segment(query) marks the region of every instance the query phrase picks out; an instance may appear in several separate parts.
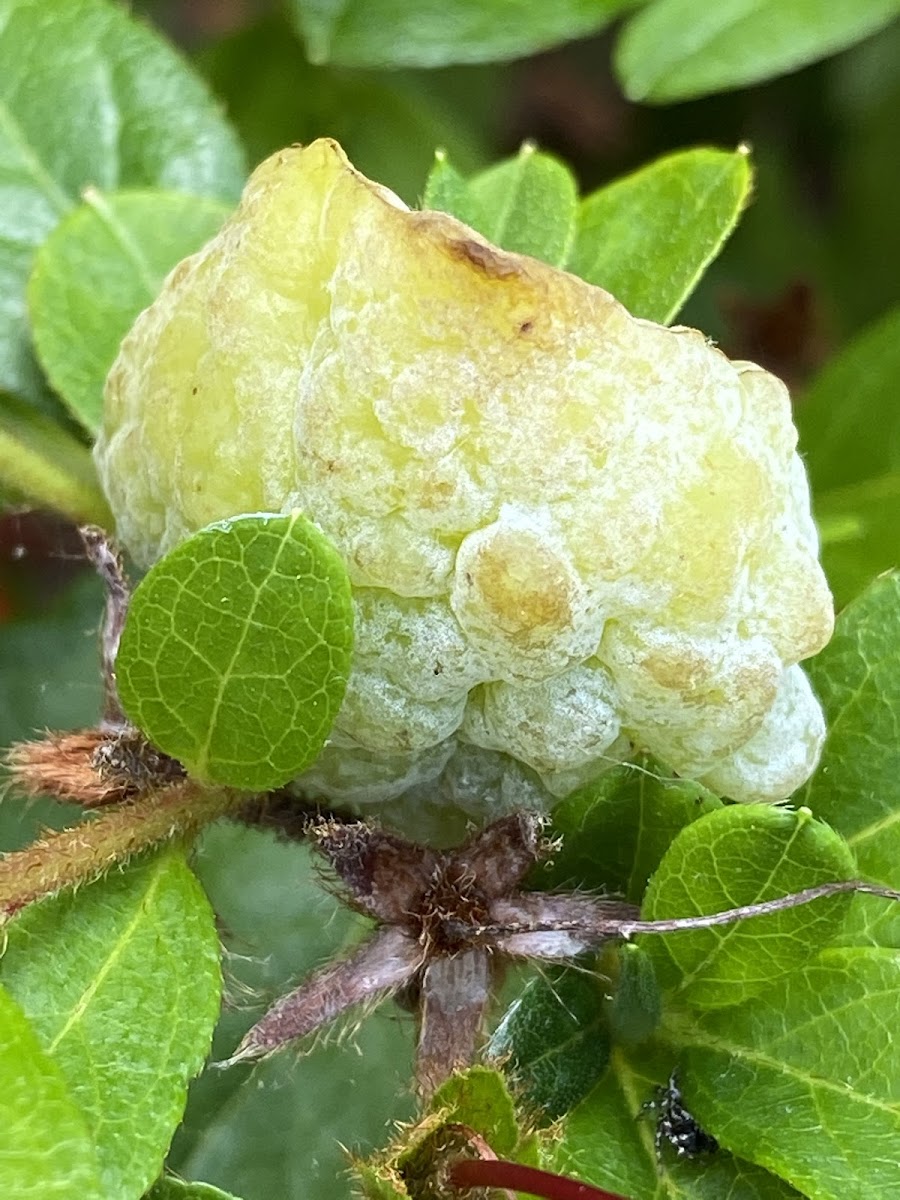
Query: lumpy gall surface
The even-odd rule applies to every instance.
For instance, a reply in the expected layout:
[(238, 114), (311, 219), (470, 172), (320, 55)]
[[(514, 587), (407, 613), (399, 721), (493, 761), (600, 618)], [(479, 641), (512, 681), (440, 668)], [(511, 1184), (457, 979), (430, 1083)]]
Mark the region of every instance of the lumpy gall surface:
[(353, 678), (330, 745), (305, 782), (333, 799), (385, 800), (417, 787), (447, 785), (460, 803), (466, 760), (505, 754), (553, 795), (563, 793), (640, 748), (738, 800), (779, 800), (800, 786), (814, 769), (823, 737), (821, 710), (797, 664), (827, 642), (833, 622), (786, 390), (776, 378), (751, 363), (731, 362), (697, 331), (637, 321), (605, 291), (532, 259), (501, 251), (448, 215), (414, 211), (352, 169), (334, 142), (276, 153), (253, 174), (237, 212), (207, 248), (178, 266), (126, 339), (107, 384), (105, 422), (95, 458), (125, 543), (138, 562), (149, 564), (203, 524), (242, 512), (300, 509), (332, 539), (348, 563), (356, 602), (357, 642)]

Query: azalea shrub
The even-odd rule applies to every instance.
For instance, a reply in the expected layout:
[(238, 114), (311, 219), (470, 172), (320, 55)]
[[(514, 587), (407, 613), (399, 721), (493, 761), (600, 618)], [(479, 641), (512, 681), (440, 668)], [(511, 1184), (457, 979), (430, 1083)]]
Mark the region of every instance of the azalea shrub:
[(709, 13), (684, 0), (290, 3), (255, 15), (236, 4), (224, 34), (201, 5), (125, 7), (110, 0), (0, 0), (0, 534), (0, 731), (7, 771), (0, 813), (0, 1195), (102, 1200), (418, 1199), (471, 1193), (651, 1197), (851, 1200), (892, 1195), (900, 1145), (900, 1045), (892, 1036), (900, 978), (900, 420), (900, 310), (896, 306), (896, 1), (723, 0)]

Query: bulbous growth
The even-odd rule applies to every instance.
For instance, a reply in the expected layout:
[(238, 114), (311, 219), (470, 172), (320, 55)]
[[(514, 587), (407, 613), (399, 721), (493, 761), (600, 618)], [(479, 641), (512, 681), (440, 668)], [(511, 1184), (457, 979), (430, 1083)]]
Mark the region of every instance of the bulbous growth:
[(237, 212), (212, 242), (177, 267), (125, 340), (108, 380), (104, 429), (96, 447), (97, 465), (126, 546), (147, 565), (205, 523), (241, 512), (302, 509), (345, 555), (356, 595), (357, 649), (350, 687), (331, 742), (305, 782), (332, 798), (381, 800), (442, 779), (459, 803), (491, 780), (538, 776), (548, 791), (561, 795), (639, 749), (739, 800), (778, 800), (802, 785), (814, 767), (825, 730), (820, 709), (797, 663), (825, 645), (833, 619), (785, 387), (759, 366), (729, 360), (696, 331), (637, 321), (607, 292), (533, 259), (500, 250), (448, 215), (414, 211), (352, 169), (335, 142), (321, 141), (271, 156), (251, 177)]

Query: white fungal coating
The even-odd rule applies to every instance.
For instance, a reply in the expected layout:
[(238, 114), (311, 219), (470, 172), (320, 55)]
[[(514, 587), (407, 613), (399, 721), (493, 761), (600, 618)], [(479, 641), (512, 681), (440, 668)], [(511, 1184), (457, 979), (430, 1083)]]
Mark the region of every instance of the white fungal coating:
[(607, 292), (534, 260), (502, 251), (443, 213), (415, 212), (353, 170), (335, 143), (323, 141), (274, 155), (255, 172), (234, 217), (205, 249), (180, 265), (127, 337), (108, 380), (105, 421), (95, 458), (124, 542), (145, 565), (207, 522), (244, 511), (301, 509), (332, 539), (347, 560), (358, 609), (354, 675), (330, 745), (305, 782), (332, 798), (381, 800), (452, 773), (456, 795), (472, 746), (501, 752), (532, 769), (556, 795), (638, 748), (740, 800), (775, 800), (789, 795), (813, 770), (823, 736), (821, 710), (795, 664), (825, 645), (833, 624), (786, 389), (776, 378), (750, 363), (732, 363), (696, 331), (637, 321)]

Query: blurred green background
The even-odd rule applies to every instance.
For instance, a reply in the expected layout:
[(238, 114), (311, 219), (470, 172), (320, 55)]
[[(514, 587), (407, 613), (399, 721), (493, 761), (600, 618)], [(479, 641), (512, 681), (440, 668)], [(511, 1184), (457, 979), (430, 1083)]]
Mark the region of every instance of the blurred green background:
[[(626, 101), (612, 71), (614, 30), (514, 62), (427, 70), (377, 71), (310, 64), (280, 5), (256, 0), (145, 0), (132, 6), (177, 41), (205, 75), (246, 143), (251, 166), (280, 145), (326, 135), (339, 139), (358, 168), (416, 204), (437, 145), (465, 172), (514, 152), (526, 137), (572, 164), (584, 193), (669, 151), (698, 144), (751, 145), (757, 173), (756, 197), (730, 243), (706, 276), (680, 318), (714, 337), (731, 356), (754, 358), (786, 379), (803, 405), (803, 386), (850, 337), (898, 302), (900, 159), (900, 25), (893, 25), (851, 49), (768, 84), (661, 107)], [(400, 1009), (385, 1005), (375, 1017), (330, 1037), (299, 1063), (288, 1055), (251, 1069), (209, 1070), (197, 1084), (171, 1156), (173, 1170), (234, 1190), (246, 1200), (335, 1200), (349, 1194), (344, 1151), (384, 1143), (386, 1121), (408, 1117), (412, 1022)], [(99, 588), (84, 569), (72, 531), (60, 522), (8, 513), (0, 518), (0, 746), (39, 730), (94, 723), (99, 697), (95, 650)], [(278, 845), (266, 834), (225, 825), (209, 832), (198, 851), (198, 867), (222, 922), (229, 1000), (213, 1057), (225, 1057), (268, 999), (353, 937), (353, 921), (319, 886), (301, 847)], [(0, 845), (10, 849), (66, 813), (8, 799), (0, 807)], [(896, 522), (889, 522), (886, 541), (898, 539)]]

